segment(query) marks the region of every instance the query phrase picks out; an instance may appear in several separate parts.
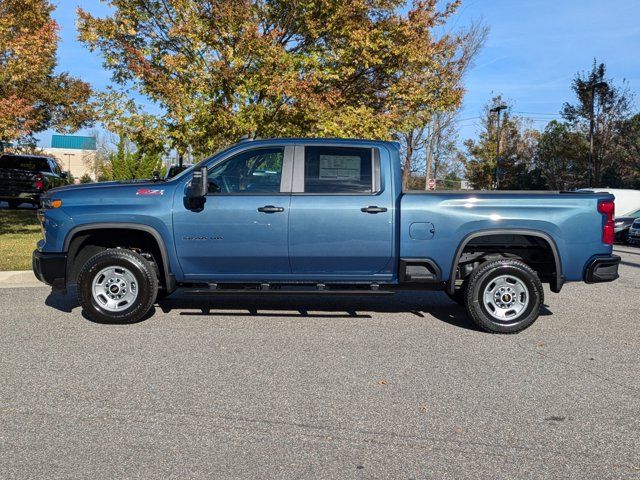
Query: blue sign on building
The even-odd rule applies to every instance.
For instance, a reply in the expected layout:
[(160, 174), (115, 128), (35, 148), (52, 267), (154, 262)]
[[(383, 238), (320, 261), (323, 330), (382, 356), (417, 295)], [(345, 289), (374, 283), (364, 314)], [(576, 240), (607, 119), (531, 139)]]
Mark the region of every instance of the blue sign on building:
[(96, 150), (96, 137), (88, 136), (65, 135), (55, 134), (52, 136), (51, 147), (54, 148), (68, 149), (89, 150)]

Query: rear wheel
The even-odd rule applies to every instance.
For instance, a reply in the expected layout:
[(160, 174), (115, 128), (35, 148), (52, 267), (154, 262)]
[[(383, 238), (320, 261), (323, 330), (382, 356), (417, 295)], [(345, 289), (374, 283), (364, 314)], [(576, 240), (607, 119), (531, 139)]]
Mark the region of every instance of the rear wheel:
[(78, 277), (78, 299), (83, 308), (83, 312), (92, 320), (103, 323), (132, 323), (141, 319), (151, 308), (155, 300), (158, 290), (158, 280), (153, 266), (145, 258), (133, 251), (122, 249), (108, 249), (90, 258), (82, 268)]
[(516, 333), (530, 326), (538, 317), (540, 308), (544, 300), (544, 294), (542, 285), (535, 271), (520, 260), (508, 259), (500, 259), (487, 262), (478, 267), (470, 276), (464, 298), (467, 311), (476, 325), (486, 331), (494, 333)]

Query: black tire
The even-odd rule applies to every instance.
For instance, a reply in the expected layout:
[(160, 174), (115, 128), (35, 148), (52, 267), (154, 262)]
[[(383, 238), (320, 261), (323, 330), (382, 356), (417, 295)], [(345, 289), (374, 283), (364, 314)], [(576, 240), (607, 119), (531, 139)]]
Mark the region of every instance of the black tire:
[[(78, 277), (78, 299), (86, 316), (92, 320), (101, 323), (135, 323), (144, 317), (152, 307), (158, 292), (158, 280), (153, 265), (140, 255), (132, 251), (124, 249), (109, 249), (95, 255), (88, 260), (82, 268)], [(111, 266), (126, 268), (135, 278), (137, 282), (137, 296), (125, 310), (115, 312), (108, 310), (95, 299), (93, 293), (93, 283), (97, 275), (104, 269)]]
[(629, 245), (628, 237), (629, 235), (629, 229), (626, 229), (620, 240), (620, 243), (623, 245)]
[[(473, 271), (467, 281), (467, 286), (465, 294), (465, 306), (469, 315), (475, 324), (485, 331), (493, 333), (516, 333), (525, 329), (535, 322), (539, 315), (539, 311), (544, 301), (544, 290), (536, 272), (520, 260), (510, 259), (500, 259), (486, 262)], [(483, 298), (486, 289), (491, 287), (491, 282), (505, 275), (513, 277), (521, 282), (525, 289), (528, 302), (523, 310), (505, 320), (498, 320), (485, 305)]]
[(18, 201), (12, 200), (7, 201), (9, 209), (14, 209), (19, 208), (17, 207), (23, 203)]

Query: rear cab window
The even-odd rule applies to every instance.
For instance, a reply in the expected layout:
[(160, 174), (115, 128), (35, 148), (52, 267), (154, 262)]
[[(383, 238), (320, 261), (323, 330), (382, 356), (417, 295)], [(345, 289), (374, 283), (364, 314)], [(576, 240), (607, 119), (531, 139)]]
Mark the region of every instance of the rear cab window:
[(4, 155), (0, 157), (0, 168), (23, 170), (33, 172), (50, 172), (51, 168), (46, 158), (14, 155)]

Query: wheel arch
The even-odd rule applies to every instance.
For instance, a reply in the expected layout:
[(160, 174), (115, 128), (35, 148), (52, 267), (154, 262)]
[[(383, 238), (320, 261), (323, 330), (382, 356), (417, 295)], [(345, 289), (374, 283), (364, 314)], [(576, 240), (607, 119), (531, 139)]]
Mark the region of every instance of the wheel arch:
[(463, 238), (457, 248), (452, 262), (449, 279), (447, 282), (446, 288), (449, 293), (453, 294), (455, 289), (456, 270), (465, 247), (473, 240), (484, 236), (501, 235), (519, 235), (536, 237), (545, 241), (548, 245), (553, 255), (555, 267), (555, 281), (551, 283), (551, 290), (556, 293), (560, 291), (564, 282), (564, 278), (562, 274), (562, 265), (557, 245), (552, 236), (545, 232), (539, 230), (525, 229), (507, 229), (492, 229), (482, 230), (470, 233)]
[(176, 283), (175, 278), (170, 269), (168, 252), (164, 241), (159, 232), (154, 228), (144, 224), (120, 222), (101, 222), (81, 225), (71, 228), (65, 237), (63, 245), (63, 251), (68, 252), (73, 240), (83, 233), (95, 233), (100, 230), (132, 230), (149, 234), (153, 238), (160, 253), (162, 264), (162, 275), (164, 279), (164, 284), (167, 291), (172, 292), (175, 288)]

